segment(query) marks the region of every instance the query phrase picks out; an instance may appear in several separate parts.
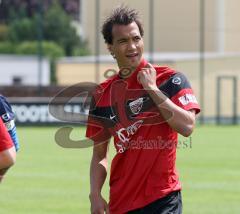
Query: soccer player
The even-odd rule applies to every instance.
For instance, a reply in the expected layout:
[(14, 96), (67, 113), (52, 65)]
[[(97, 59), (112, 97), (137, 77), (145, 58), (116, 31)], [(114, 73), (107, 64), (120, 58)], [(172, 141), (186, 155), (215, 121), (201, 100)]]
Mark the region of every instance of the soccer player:
[[(144, 46), (143, 37), (144, 31), (137, 11), (121, 5), (113, 11), (105, 21), (102, 27), (102, 33), (111, 55), (115, 58), (119, 68), (118, 74), (111, 77), (101, 84), (93, 93), (86, 134), (94, 143), (90, 172), (90, 191), (91, 213), (96, 214), (108, 213), (115, 214), (132, 213), (157, 214), (182, 213), (181, 187), (175, 165), (178, 133), (186, 137), (192, 134), (195, 123), (195, 116), (200, 110), (192, 89), (186, 77), (182, 74), (170, 68), (152, 65), (144, 59), (143, 52)], [(109, 203), (102, 197), (101, 190), (106, 178), (108, 161), (107, 162), (109, 139), (114, 136), (114, 143), (116, 150), (116, 154), (111, 163), (110, 180), (110, 196)]]
[(16, 159), (16, 153), (19, 149), (19, 145), (16, 131), (16, 127), (14, 121), (14, 114), (10, 105), (4, 96), (0, 95), (0, 182), (1, 182), (5, 174), (10, 167), (15, 163)]

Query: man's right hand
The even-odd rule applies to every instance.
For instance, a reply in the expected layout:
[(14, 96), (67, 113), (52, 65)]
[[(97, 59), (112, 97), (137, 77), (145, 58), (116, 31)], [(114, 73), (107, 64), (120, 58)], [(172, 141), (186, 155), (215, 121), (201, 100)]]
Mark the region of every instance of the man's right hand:
[(101, 195), (97, 196), (90, 195), (89, 198), (90, 198), (91, 208), (91, 214), (107, 214), (111, 213), (109, 211), (108, 203), (106, 201)]

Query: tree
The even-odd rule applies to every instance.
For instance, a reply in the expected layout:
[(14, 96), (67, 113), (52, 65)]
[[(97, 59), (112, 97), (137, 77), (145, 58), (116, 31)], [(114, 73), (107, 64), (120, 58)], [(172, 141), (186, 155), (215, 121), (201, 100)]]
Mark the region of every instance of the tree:
[[(57, 1), (54, 1), (45, 13), (42, 14), (42, 22), (43, 40), (47, 41), (51, 41), (56, 43), (64, 49), (65, 55), (69, 56), (78, 55), (85, 55), (89, 54), (86, 43), (78, 36), (75, 28), (71, 24), (71, 18), (66, 13)], [(39, 26), (39, 14), (40, 10), (37, 8), (38, 13), (33, 13), (35, 14), (31, 17), (25, 15), (28, 14), (24, 12), (24, 9), (22, 9), (21, 15), (12, 13), (13, 20), (10, 22), (8, 34), (8, 40), (16, 44), (26, 41), (32, 41), (37, 40), (38, 36)], [(19, 16), (21, 18), (15, 18)], [(20, 8), (24, 8), (23, 6)]]
[(76, 30), (71, 24), (71, 20), (70, 18), (64, 11), (56, 1), (55, 1), (46, 13), (44, 17), (43, 27), (44, 31), (44, 38), (47, 40), (54, 41), (64, 48), (66, 55), (69, 56), (73, 55), (75, 47), (80, 48), (85, 45), (84, 44), (81, 40), (79, 36), (77, 34)]
[(37, 32), (36, 23), (35, 19), (31, 19), (26, 17), (25, 18), (19, 19), (14, 20), (9, 26), (8, 34), (8, 38), (11, 42), (15, 43), (19, 43), (25, 41), (31, 41), (36, 40), (37, 36)]
[[(45, 13), (55, 0), (4, 0), (0, 0), (0, 22), (8, 23), (15, 17), (23, 17), (23, 15), (27, 16), (28, 17), (33, 17), (35, 13), (36, 13), (38, 9), (39, 3), (42, 5), (43, 11)], [(80, 0), (58, 0), (59, 3), (66, 13), (76, 20), (79, 20), (79, 8)]]

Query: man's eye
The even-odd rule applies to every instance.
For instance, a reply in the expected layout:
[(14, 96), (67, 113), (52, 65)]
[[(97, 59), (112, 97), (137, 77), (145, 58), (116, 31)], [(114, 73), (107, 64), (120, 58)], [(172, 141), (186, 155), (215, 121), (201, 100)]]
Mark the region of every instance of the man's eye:
[(122, 44), (122, 43), (126, 43), (126, 40), (120, 40), (119, 43)]
[(134, 40), (136, 41), (138, 41), (142, 38), (139, 37), (135, 37)]

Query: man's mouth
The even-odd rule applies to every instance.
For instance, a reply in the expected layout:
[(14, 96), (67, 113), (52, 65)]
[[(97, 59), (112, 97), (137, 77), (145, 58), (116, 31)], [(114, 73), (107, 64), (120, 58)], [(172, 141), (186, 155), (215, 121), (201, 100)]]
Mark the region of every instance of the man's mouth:
[(129, 58), (137, 57), (138, 55), (138, 53), (133, 53), (125, 55)]

